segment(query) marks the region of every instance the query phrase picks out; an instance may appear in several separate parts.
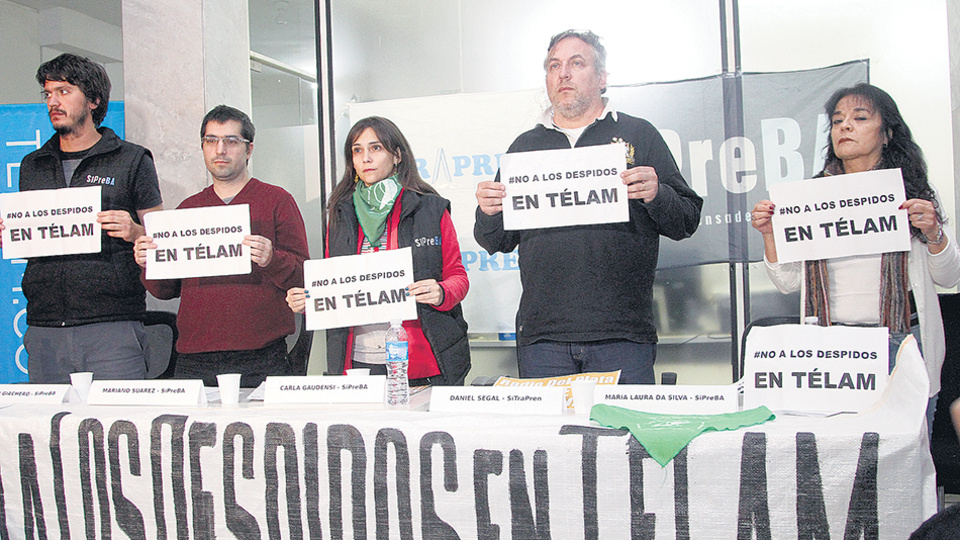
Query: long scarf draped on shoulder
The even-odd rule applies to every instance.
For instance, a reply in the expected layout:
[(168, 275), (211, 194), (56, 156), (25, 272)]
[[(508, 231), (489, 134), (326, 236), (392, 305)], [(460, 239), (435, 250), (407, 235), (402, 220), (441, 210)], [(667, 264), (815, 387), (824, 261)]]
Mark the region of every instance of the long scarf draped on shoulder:
[[(881, 255), (881, 281), (879, 295), (879, 305), (880, 325), (888, 328), (893, 333), (905, 333), (910, 331), (910, 309), (908, 296), (909, 286), (908, 269), (908, 252), (888, 252)], [(831, 326), (829, 303), (829, 279), (826, 260), (812, 260), (804, 262), (805, 270), (805, 286), (806, 290), (804, 312), (805, 316), (817, 316), (819, 326)], [(825, 176), (843, 173), (829, 168), (824, 171)]]

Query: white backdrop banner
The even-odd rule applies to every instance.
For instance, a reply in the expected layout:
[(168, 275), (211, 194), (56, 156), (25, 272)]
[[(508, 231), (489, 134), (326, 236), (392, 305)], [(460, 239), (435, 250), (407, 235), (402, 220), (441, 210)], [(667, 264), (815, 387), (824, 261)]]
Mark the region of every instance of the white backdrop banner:
[(39, 405), (7, 405), (0, 413), (0, 525), (1, 538), (242, 538), (341, 539), (384, 538), (463, 539), (636, 538), (683, 540), (742, 538), (792, 539), (803, 538), (905, 538), (936, 510), (935, 475), (923, 421), (928, 389), (925, 366), (915, 346), (900, 355), (882, 403), (869, 413), (828, 418), (781, 416), (768, 423), (734, 431), (702, 433), (663, 468), (627, 430), (601, 427), (583, 417), (463, 414), (354, 408), (343, 405), (312, 406), (166, 407)]

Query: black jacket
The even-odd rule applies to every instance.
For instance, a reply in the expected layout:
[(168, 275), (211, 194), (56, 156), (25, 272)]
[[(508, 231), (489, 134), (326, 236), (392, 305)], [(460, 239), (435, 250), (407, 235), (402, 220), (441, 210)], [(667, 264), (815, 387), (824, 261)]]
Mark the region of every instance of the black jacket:
[[(27, 325), (52, 327), (73, 326), (91, 323), (142, 319), (145, 309), (145, 290), (139, 279), (140, 269), (134, 258), (131, 243), (102, 233), (102, 250), (98, 253), (30, 258), (23, 276), (22, 289), (27, 301)], [(100, 128), (101, 138), (77, 167), (70, 182), (70, 187), (86, 187), (98, 185), (102, 187), (102, 210), (127, 210), (138, 223), (137, 210), (149, 208), (162, 204), (156, 173), (150, 153), (143, 147), (123, 141), (109, 128)], [(19, 191), (66, 188), (59, 148), (59, 136), (55, 135), (38, 150), (27, 155), (22, 161), (19, 174)]]
[[(585, 342), (616, 339), (655, 344), (657, 339), (652, 310), (652, 291), (661, 235), (677, 240), (691, 236), (698, 226), (702, 199), (685, 183), (667, 146), (655, 127), (647, 121), (621, 113), (609, 113), (585, 129), (575, 146), (581, 147), (623, 142), (628, 144), (627, 167), (650, 166), (657, 170), (659, 192), (651, 203), (629, 200), (629, 222), (510, 231), (504, 231), (502, 213), (490, 217), (477, 208), (474, 235), (479, 245), (489, 252), (510, 252), (518, 247), (522, 294), (517, 320), (517, 339), (522, 346), (544, 339), (565, 342)], [(518, 137), (509, 148), (508, 153), (571, 148), (569, 140), (562, 132), (539, 125)]]

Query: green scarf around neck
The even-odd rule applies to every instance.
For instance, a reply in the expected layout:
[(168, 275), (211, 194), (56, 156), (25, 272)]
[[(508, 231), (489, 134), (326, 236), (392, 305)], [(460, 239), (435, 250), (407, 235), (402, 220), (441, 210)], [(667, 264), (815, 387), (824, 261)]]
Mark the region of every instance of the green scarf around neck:
[(358, 182), (353, 195), (355, 210), (362, 229), (371, 246), (380, 247), (380, 241), (386, 227), (386, 221), (393, 207), (401, 188), (395, 173), (371, 186), (366, 186), (362, 181)]

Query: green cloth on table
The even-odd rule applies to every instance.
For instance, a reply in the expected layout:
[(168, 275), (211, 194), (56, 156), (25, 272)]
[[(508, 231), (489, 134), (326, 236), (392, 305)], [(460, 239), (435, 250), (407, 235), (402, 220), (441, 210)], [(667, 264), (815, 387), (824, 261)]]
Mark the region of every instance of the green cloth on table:
[(719, 431), (732, 430), (764, 423), (776, 417), (767, 407), (762, 406), (754, 409), (733, 413), (709, 415), (687, 415), (646, 413), (604, 404), (597, 404), (592, 407), (590, 418), (601, 425), (617, 429), (628, 429), (647, 451), (661, 466), (665, 466), (698, 435), (706, 431)]

